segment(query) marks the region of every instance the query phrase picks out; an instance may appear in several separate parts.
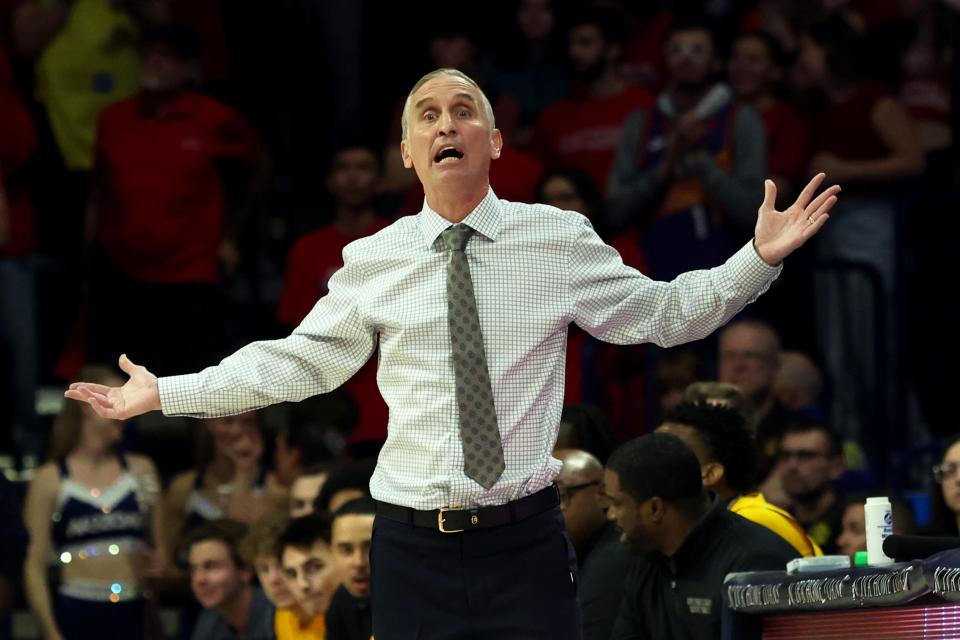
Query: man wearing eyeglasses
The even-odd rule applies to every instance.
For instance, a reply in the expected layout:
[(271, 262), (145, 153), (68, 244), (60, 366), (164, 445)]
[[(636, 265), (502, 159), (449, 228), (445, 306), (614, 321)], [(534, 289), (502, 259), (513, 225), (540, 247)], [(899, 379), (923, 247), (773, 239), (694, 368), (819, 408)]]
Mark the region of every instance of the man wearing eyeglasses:
[(814, 422), (795, 423), (786, 429), (780, 442), (778, 468), (782, 478), (784, 490), (790, 501), (789, 510), (806, 530), (809, 537), (819, 545), (825, 554), (837, 553), (836, 538), (841, 533), (844, 501), (834, 484), (843, 475), (845, 468), (841, 441), (837, 433), (828, 427)]
[(624, 580), (632, 559), (630, 552), (620, 541), (616, 525), (607, 519), (607, 501), (603, 486), (603, 466), (598, 459), (586, 451), (575, 449), (554, 451), (554, 457), (562, 461), (563, 466), (556, 480), (560, 495), (561, 507), (568, 532), (577, 554), (579, 574), (579, 593), (582, 616), (583, 640), (608, 640), (622, 600)]

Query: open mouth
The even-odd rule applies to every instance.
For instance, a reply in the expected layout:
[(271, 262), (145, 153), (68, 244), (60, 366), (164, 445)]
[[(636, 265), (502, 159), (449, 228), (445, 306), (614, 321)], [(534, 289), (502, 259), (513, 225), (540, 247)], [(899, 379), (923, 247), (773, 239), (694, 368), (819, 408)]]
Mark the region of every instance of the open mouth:
[(463, 153), (454, 147), (448, 146), (440, 150), (435, 157), (435, 162), (439, 164), (451, 163), (459, 161), (464, 157)]

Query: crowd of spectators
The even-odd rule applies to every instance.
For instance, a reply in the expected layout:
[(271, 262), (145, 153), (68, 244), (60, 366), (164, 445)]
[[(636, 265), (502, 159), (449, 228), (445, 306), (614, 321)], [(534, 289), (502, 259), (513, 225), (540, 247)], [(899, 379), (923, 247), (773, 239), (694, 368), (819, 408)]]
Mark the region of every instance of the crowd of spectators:
[[(957, 263), (948, 260), (957, 229), (954, 53), (960, 26), (957, 3), (941, 0), (756, 0), (742, 2), (517, 0), (428, 17), (408, 3), (303, 1), (287, 3), (161, 0), (0, 0), (0, 449), (10, 461), (0, 482), (0, 507), (5, 524), (0, 549), (0, 637), (9, 632), (11, 610), (29, 608), (44, 638), (106, 637), (100, 617), (108, 614), (115, 637), (159, 637), (158, 610), (177, 612), (171, 628), (181, 638), (370, 638), (369, 548), (375, 510), (367, 484), (389, 421), (373, 357), (341, 390), (280, 410), (196, 421), (163, 458), (151, 459), (143, 424), (110, 425), (79, 405), (38, 412), (38, 390), (75, 380), (114, 381), (120, 352), (162, 376), (200, 370), (250, 340), (275, 337), (295, 328), (324, 293), (346, 245), (421, 209), (424, 190), (400, 156), (402, 99), (418, 77), (436, 67), (455, 67), (472, 75), (490, 97), (506, 145), (491, 169), (491, 186), (501, 199), (544, 203), (583, 214), (631, 267), (657, 280), (717, 265), (751, 237), (765, 177), (775, 180), (782, 205), (817, 171), (844, 189), (825, 231), (789, 262), (772, 290), (714, 337), (678, 349), (608, 345), (572, 325), (567, 346), (566, 401), (555, 454), (564, 464), (557, 483), (577, 564), (585, 638), (669, 637), (678, 624), (705, 638), (719, 625), (719, 583), (726, 571), (777, 568), (793, 557), (864, 549), (864, 490), (914, 490), (916, 502), (894, 499), (896, 530), (928, 529), (956, 536), (960, 513), (960, 445), (938, 440), (954, 432), (942, 364), (958, 361), (944, 309), (957, 301)], [(685, 572), (691, 615), (649, 610)]]

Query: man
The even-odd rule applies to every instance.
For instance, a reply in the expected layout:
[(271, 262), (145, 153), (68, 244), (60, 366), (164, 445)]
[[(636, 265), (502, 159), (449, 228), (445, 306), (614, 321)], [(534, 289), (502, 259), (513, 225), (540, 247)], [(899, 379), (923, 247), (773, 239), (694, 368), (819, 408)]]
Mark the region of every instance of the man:
[(371, 592), (374, 602), (374, 634), (380, 640), (454, 632), (486, 638), (531, 635), (561, 639), (578, 637), (580, 625), (574, 582), (576, 567), (573, 550), (557, 544), (566, 535), (553, 480), (562, 465), (551, 458), (562, 401), (566, 325), (574, 321), (598, 338), (619, 343), (653, 341), (665, 346), (706, 336), (766, 288), (779, 271), (781, 261), (825, 225), (838, 186), (813, 196), (824, 176), (820, 174), (785, 213), (772, 209), (776, 188), (768, 182), (765, 202), (759, 209), (756, 238), (716, 271), (691, 274), (673, 283), (655, 283), (623, 264), (616, 252), (602, 243), (582, 216), (547, 207), (500, 201), (488, 187), (489, 164), (499, 156), (501, 141), (488, 100), (472, 80), (457, 70), (441, 69), (424, 76), (410, 92), (404, 114), (402, 151), (406, 165), (415, 169), (426, 193), (424, 210), (345, 248), (345, 266), (330, 280), (330, 290), (289, 338), (251, 344), (200, 374), (161, 379), (120, 356), (131, 380), (118, 389), (78, 382), (66, 394), (117, 420), (160, 408), (171, 414), (218, 414), (329, 391), (347, 379), (378, 349), (380, 390), (391, 409), (389, 432), (369, 488), (378, 505)]
[(666, 414), (658, 431), (677, 436), (695, 453), (701, 466), (701, 476), (704, 488), (714, 494), (732, 511), (771, 530), (793, 546), (799, 556), (809, 557), (821, 553), (796, 520), (787, 512), (767, 502), (762, 493), (756, 491), (758, 456), (756, 444), (743, 416), (732, 408), (704, 403), (679, 405)]
[(820, 405), (823, 386), (823, 376), (819, 368), (809, 356), (799, 351), (783, 351), (780, 355), (779, 367), (774, 383), (774, 393), (780, 405), (790, 410), (819, 416), (824, 412)]
[(585, 451), (598, 459), (602, 465), (616, 447), (617, 443), (612, 426), (606, 414), (595, 406), (582, 404), (564, 404), (562, 410), (555, 449), (577, 449)]
[(548, 168), (573, 167), (584, 170), (590, 175), (602, 194), (607, 194), (607, 183), (623, 124), (628, 115), (641, 108), (647, 108), (653, 103), (650, 94), (626, 82), (618, 70), (627, 35), (623, 17), (611, 10), (594, 9), (577, 15), (569, 30), (569, 63), (573, 78), (573, 96), (561, 99), (545, 109), (535, 125), (531, 148)]
[(328, 465), (320, 464), (305, 469), (302, 474), (293, 481), (290, 490), (290, 518), (298, 518), (308, 515), (314, 511), (314, 504), (322, 489), (329, 475)]
[(278, 609), (294, 607), (296, 602), (284, 578), (276, 551), (276, 541), (289, 523), (285, 515), (266, 516), (251, 527), (238, 545), (238, 553), (248, 567), (253, 567), (259, 584), (268, 600)]
[(728, 72), (731, 88), (738, 100), (753, 107), (762, 118), (765, 129), (767, 145), (767, 172), (777, 185), (779, 193), (788, 197), (800, 182), (806, 171), (809, 125), (788, 102), (777, 97), (776, 87), (783, 79), (787, 66), (786, 60), (776, 39), (763, 31), (748, 31), (738, 35), (733, 44), (728, 64)]
[(370, 597), (370, 551), (376, 508), (375, 502), (368, 498), (359, 498), (346, 503), (333, 514), (331, 538), (334, 561), (342, 584), (334, 594), (326, 614), (326, 640), (370, 640), (372, 630), (372, 617)]
[(274, 463), (277, 480), (281, 485), (289, 487), (307, 468), (333, 460), (335, 443), (355, 428), (359, 410), (353, 397), (341, 388), (334, 392), (311, 397), (300, 403), (291, 406), (288, 420), (280, 426), (275, 440)]
[(247, 639), (270, 640), (274, 638), (274, 610), (262, 591), (251, 584), (253, 572), (238, 554), (238, 544), (246, 532), (246, 526), (239, 522), (228, 520), (215, 520), (207, 523), (196, 529), (188, 538), (187, 545), (191, 587), (196, 598), (204, 608), (198, 619), (192, 635), (194, 640), (232, 640)]
[(705, 380), (692, 383), (685, 388), (683, 395), (683, 403), (688, 403), (696, 405), (706, 405), (727, 407), (734, 410), (744, 418), (748, 425), (752, 424), (752, 408), (738, 387), (734, 384)]
[[(352, 142), (336, 151), (326, 176), (326, 186), (334, 202), (333, 220), (297, 240), (289, 254), (281, 297), (276, 316), (280, 324), (291, 330), (301, 322), (319, 298), (327, 294), (327, 284), (330, 278), (342, 265), (341, 255), (345, 246), (357, 239), (377, 232), (386, 226), (386, 221), (378, 216), (372, 205), (381, 171), (380, 156), (370, 147)], [(359, 411), (358, 422), (350, 437), (351, 441), (381, 441), (386, 438), (387, 408), (378, 390), (376, 380), (376, 360), (371, 360), (343, 386), (356, 401)]]
[(555, 450), (554, 457), (562, 461), (564, 465), (556, 479), (566, 526), (577, 555), (579, 574), (579, 592), (584, 640), (608, 640), (623, 596), (623, 585), (630, 559), (629, 551), (619, 543), (619, 534), (614, 524), (607, 519), (607, 503), (603, 488), (603, 466), (598, 459), (584, 450)]
[(639, 110), (626, 120), (610, 178), (608, 212), (609, 223), (617, 227), (644, 224), (644, 250), (653, 278), (669, 279), (687, 270), (715, 266), (728, 254), (728, 238), (744, 239), (753, 227), (750, 203), (762, 187), (765, 159), (763, 122), (751, 107), (737, 105), (727, 84), (713, 80), (721, 67), (711, 28), (702, 23), (676, 23), (672, 26), (664, 51), (669, 75), (667, 87), (651, 110)]
[[(836, 541), (838, 553), (849, 556), (853, 562), (857, 551), (867, 551), (865, 516), (865, 503), (870, 494), (863, 493), (846, 496), (842, 520), (842, 530)], [(890, 496), (893, 520), (893, 533), (897, 535), (915, 535), (915, 520), (913, 510), (909, 503), (898, 497)]]
[(330, 523), (328, 518), (321, 514), (312, 514), (292, 521), (278, 539), (276, 548), (284, 575), (297, 603), (300, 615), (291, 610), (278, 610), (276, 620), (277, 640), (325, 640), (325, 615), (332, 594), (337, 585), (337, 577), (330, 547)]
[[(108, 106), (100, 116), (92, 190), (88, 209), (90, 240), (95, 241), (97, 258), (90, 296), (90, 360), (105, 361), (122, 344), (157, 363), (157, 369), (171, 373), (191, 370), (222, 355), (222, 323), (218, 313), (220, 270), (233, 271), (239, 258), (236, 243), (238, 228), (265, 176), (265, 156), (254, 130), (231, 108), (189, 88), (190, 69), (202, 49), (197, 36), (184, 27), (173, 25), (149, 31), (145, 36), (141, 91), (135, 96)], [(108, 299), (112, 295), (124, 297), (128, 310), (141, 318), (134, 328), (110, 309)]]
[(843, 498), (834, 486), (845, 471), (842, 443), (838, 434), (828, 427), (816, 422), (805, 421), (789, 426), (782, 437), (779, 449), (779, 472), (784, 490), (789, 501), (790, 511), (806, 530), (809, 536), (828, 554), (836, 552), (836, 539), (840, 532), (844, 505)]
[(330, 515), (351, 500), (370, 496), (370, 484), (375, 465), (375, 460), (359, 460), (346, 462), (331, 470), (314, 502), (314, 510)]
[(779, 336), (773, 328), (761, 320), (745, 319), (732, 322), (720, 332), (718, 342), (718, 377), (720, 382), (736, 385), (748, 401), (752, 409), (754, 429), (765, 463), (761, 473), (766, 474), (776, 457), (779, 440), (786, 426), (798, 420), (799, 416), (788, 410), (780, 404), (774, 392), (774, 386), (780, 363), (781, 348)]
[(666, 433), (653, 433), (625, 444), (612, 455), (605, 473), (605, 484), (610, 503), (608, 514), (621, 530), (620, 540), (638, 554), (645, 554), (631, 568), (627, 578), (623, 603), (611, 639), (630, 640), (644, 638), (711, 639), (720, 638), (721, 592), (724, 577), (732, 571), (784, 570), (786, 563), (796, 555), (791, 546), (769, 530), (728, 511), (722, 502), (709, 500), (703, 491), (697, 457), (680, 439)]

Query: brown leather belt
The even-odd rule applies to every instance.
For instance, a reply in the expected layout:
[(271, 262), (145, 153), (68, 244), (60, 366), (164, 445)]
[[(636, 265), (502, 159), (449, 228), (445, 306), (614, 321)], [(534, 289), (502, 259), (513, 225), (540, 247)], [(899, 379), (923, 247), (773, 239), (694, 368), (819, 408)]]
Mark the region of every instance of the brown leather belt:
[(502, 505), (481, 507), (471, 509), (449, 508), (430, 510), (419, 510), (383, 502), (376, 501), (376, 513), (390, 519), (415, 526), (436, 529), (444, 533), (453, 533), (500, 526), (518, 522), (551, 509), (559, 505), (559, 493), (556, 485), (551, 485), (535, 493)]

